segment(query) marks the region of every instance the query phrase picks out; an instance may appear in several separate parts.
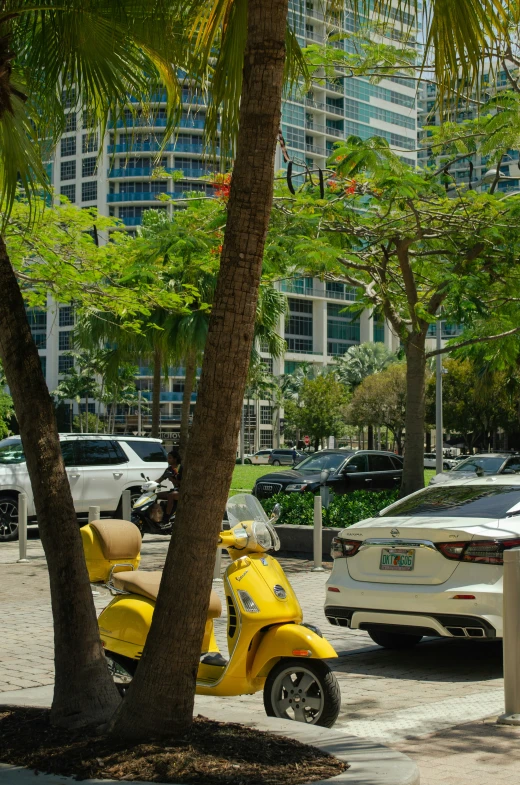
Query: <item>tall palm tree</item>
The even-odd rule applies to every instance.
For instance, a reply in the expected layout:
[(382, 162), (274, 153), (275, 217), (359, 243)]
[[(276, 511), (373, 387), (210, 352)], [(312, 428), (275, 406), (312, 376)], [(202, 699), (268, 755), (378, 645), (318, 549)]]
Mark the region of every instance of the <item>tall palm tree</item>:
[[(187, 451), (186, 466), (176, 520), (150, 632), (133, 684), (112, 725), (115, 732), (127, 738), (142, 738), (157, 731), (166, 734), (185, 728), (192, 718), (196, 674), (210, 592), (215, 550), (234, 466), (241, 411), (252, 345), (264, 247), (273, 195), (273, 172), (284, 77), (288, 63), (285, 32), (288, 16), (288, 0), (192, 0), (198, 11), (196, 48), (208, 61), (216, 56), (209, 124), (216, 128), (218, 112), (222, 110), (222, 151), (237, 127), (236, 152), (218, 282), (211, 315), (194, 420)], [(433, 46), (440, 77), (446, 64), (467, 71), (469, 64), (478, 62), (487, 35), (492, 35), (494, 26), (506, 27), (502, 0), (432, 0), (427, 6), (429, 17), (426, 32), (427, 49)], [(186, 558), (186, 541), (198, 541), (197, 558)], [(396, 4), (407, 11), (416, 6), (415, 0), (402, 0)], [(351, 5), (368, 10), (370, 3), (360, 0)], [(289, 52), (294, 50), (294, 41), (288, 36)], [(381, 3), (389, 12), (390, 0)], [(185, 602), (186, 592), (190, 597), (189, 608)]]
[[(149, 92), (149, 79), (161, 79), (167, 86), (171, 109), (180, 90), (175, 77), (183, 38), (177, 36), (171, 3), (161, 0), (35, 0), (4, 0), (0, 5), (0, 253), (0, 353), (16, 411), (34, 495), (40, 533), (48, 564), (54, 621), (55, 683), (51, 717), (55, 723), (71, 727), (107, 721), (120, 701), (107, 670), (103, 651), (100, 644), (95, 612), (69, 485), (63, 464), (52, 403), (26, 316), (24, 302), (10, 260), (2, 232), (20, 184), (30, 199), (47, 183), (38, 140), (58, 140), (67, 120), (61, 94), (64, 88), (71, 108), (88, 110), (103, 132), (110, 116), (119, 117), (130, 95), (140, 98)], [(46, 158), (50, 158), (52, 145), (47, 143)]]

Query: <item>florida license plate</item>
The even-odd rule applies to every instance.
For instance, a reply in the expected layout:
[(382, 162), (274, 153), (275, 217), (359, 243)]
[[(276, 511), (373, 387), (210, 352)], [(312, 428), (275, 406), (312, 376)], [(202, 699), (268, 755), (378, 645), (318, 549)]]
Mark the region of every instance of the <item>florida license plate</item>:
[(402, 571), (412, 571), (414, 567), (415, 551), (416, 550), (403, 548), (383, 548), (381, 552), (380, 568), (381, 570)]

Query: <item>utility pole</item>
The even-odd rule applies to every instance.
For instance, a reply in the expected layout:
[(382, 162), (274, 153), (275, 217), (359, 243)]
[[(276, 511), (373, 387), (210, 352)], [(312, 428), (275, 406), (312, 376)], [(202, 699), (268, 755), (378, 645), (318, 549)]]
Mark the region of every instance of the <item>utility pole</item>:
[[(443, 473), (443, 419), (442, 396), (442, 356), (439, 352), (436, 356), (436, 474)], [(442, 347), (442, 327), (440, 310), (439, 308), (436, 335), (436, 346), (438, 353)]]
[(141, 390), (139, 390), (138, 393), (138, 436), (142, 436), (142, 408), (141, 404), (142, 398)]

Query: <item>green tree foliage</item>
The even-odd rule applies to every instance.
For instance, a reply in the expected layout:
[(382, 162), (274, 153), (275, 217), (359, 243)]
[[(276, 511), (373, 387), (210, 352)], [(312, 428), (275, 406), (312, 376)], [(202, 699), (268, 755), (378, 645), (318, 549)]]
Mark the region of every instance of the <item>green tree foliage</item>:
[(370, 426), (384, 426), (392, 433), (401, 454), (403, 446), (403, 434), (405, 426), (406, 406), (406, 365), (402, 363), (393, 363), (385, 369), (365, 378), (356, 389), (348, 406), (346, 415), (347, 421), (359, 427)]
[[(517, 369), (506, 371), (493, 369), (469, 359), (457, 359), (451, 358), (444, 361), (443, 386), (443, 422), (445, 430), (461, 436), (467, 448), (472, 449), (479, 447), (486, 450), (494, 440), (494, 435), (499, 428), (505, 431), (518, 433), (520, 426), (520, 375)], [(435, 379), (431, 378), (427, 386), (426, 409), (426, 421), (433, 425), (435, 421)]]
[(330, 436), (340, 437), (344, 431), (343, 408), (347, 401), (346, 389), (331, 375), (321, 375), (314, 379), (307, 379), (303, 381), (298, 402), (288, 401), (285, 405), (285, 417), (289, 425), (310, 437), (317, 450), (322, 440)]
[(375, 138), (366, 143), (355, 136), (338, 147), (330, 160), (336, 171), (328, 180), (324, 200), (315, 186), (307, 184), (297, 193), (291, 211), (285, 203), (281, 208), (290, 226), (293, 221), (298, 226), (301, 240), (294, 245), (294, 268), (305, 266), (309, 274), (335, 278), (357, 288), (360, 300), (351, 308), (358, 311), (361, 305), (382, 312), (400, 339), (407, 362), (407, 407), (405, 464), (402, 493), (408, 493), (423, 485), (422, 462), (424, 431), (424, 390), (427, 352), (426, 341), (429, 326), (436, 321), (438, 309), (442, 306), (445, 320), (467, 327), (468, 340), (483, 340), (491, 335), (470, 333), (491, 309), (495, 315), (505, 312), (511, 314), (512, 303), (520, 295), (516, 266), (520, 235), (518, 221), (520, 206), (515, 200), (501, 200), (498, 196), (467, 191), (454, 199), (448, 197), (438, 178), (414, 171), (389, 151), (386, 140)]

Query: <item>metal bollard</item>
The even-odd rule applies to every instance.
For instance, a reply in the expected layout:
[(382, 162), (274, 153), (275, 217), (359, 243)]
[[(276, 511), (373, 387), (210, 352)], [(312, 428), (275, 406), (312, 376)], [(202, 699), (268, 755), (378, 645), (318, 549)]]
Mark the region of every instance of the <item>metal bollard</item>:
[(131, 490), (125, 490), (122, 494), (122, 519), (124, 520), (131, 521)]
[(25, 563), (29, 561), (27, 558), (27, 495), (24, 493), (20, 493), (18, 497), (18, 525), (19, 547), (19, 558), (17, 561), (20, 563)]
[(505, 713), (499, 717), (498, 723), (503, 724), (520, 726), (520, 548), (513, 549), (504, 551), (503, 606), (503, 647), (504, 681)]
[(221, 570), (222, 552), (222, 548), (218, 547), (216, 551), (215, 566), (214, 565), (213, 580), (215, 582), (222, 582), (223, 580), (221, 577)]
[(88, 515), (88, 522), (91, 523), (92, 521), (96, 521), (100, 519), (100, 507), (98, 506), (89, 506)]
[(323, 549), (322, 540), (322, 500), (320, 495), (316, 495), (314, 498), (314, 518), (313, 541), (313, 549), (314, 565), (311, 571), (316, 572), (324, 571), (322, 564), (322, 553)]

